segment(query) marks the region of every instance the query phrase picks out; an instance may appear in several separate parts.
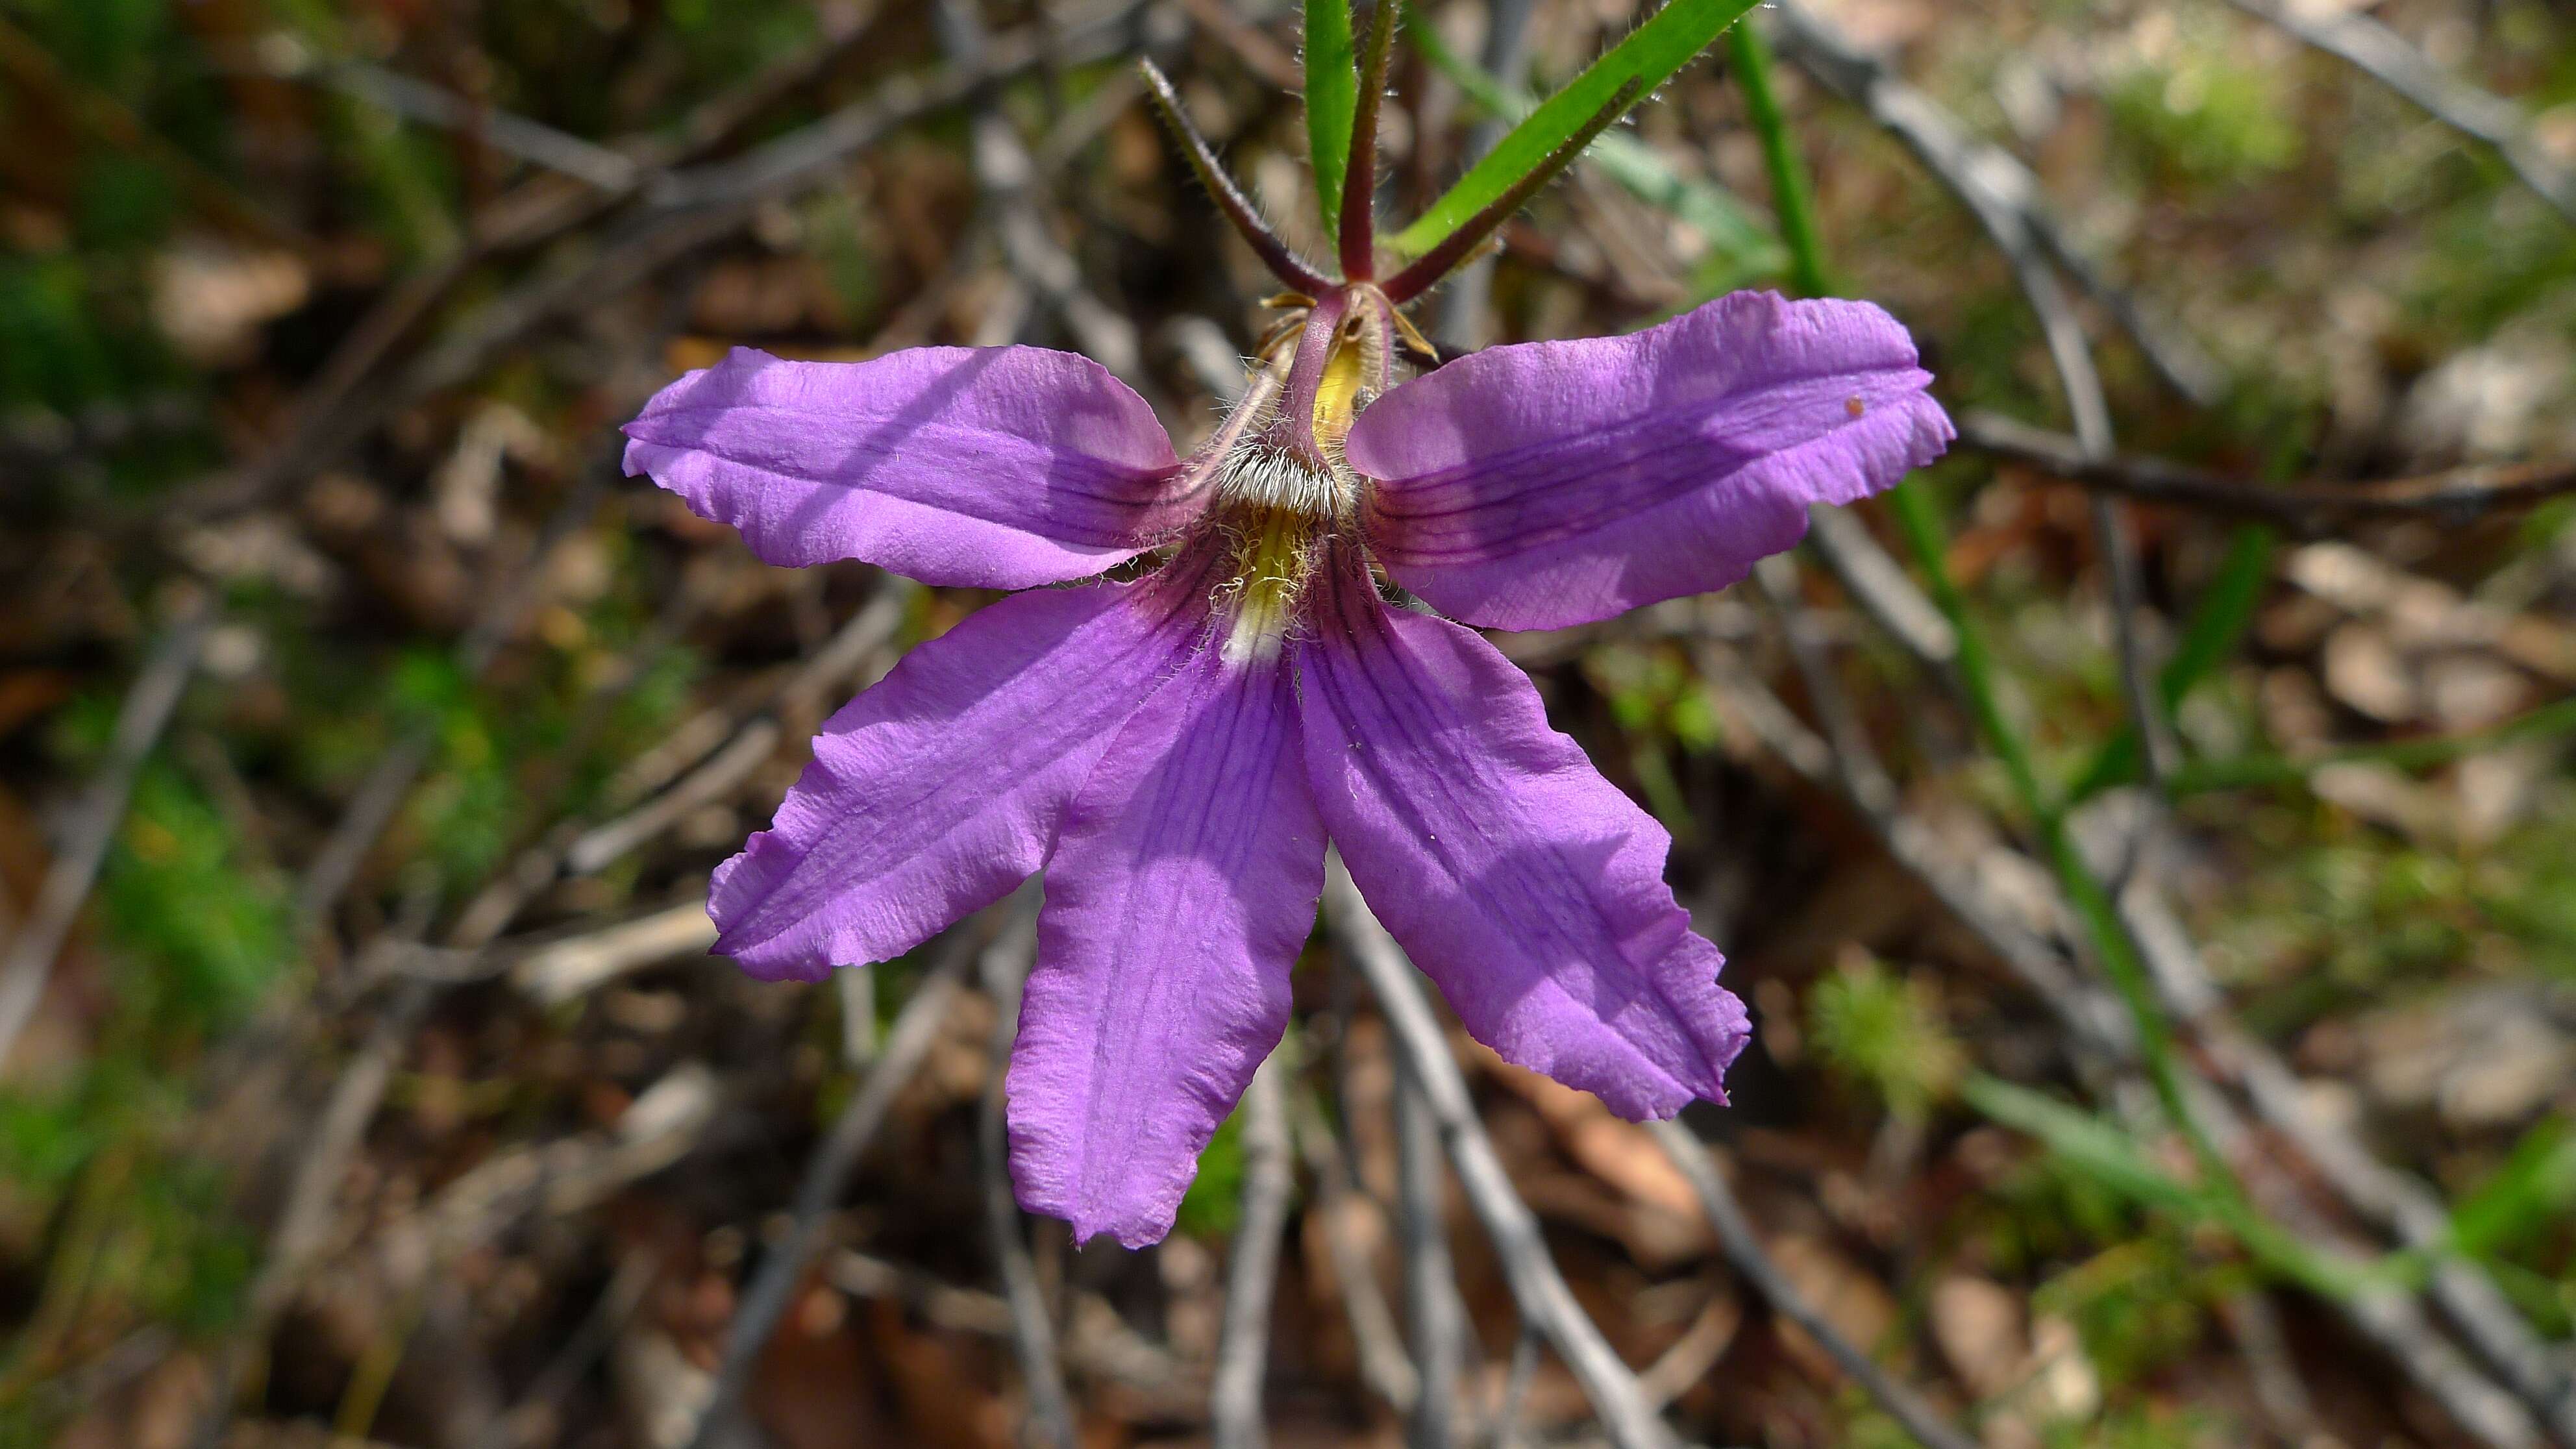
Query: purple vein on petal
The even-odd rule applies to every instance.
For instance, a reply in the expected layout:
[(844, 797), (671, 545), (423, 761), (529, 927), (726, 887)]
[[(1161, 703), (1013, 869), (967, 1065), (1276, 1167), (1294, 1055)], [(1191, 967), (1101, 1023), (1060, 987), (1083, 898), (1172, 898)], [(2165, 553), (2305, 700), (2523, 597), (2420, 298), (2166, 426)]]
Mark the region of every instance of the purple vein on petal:
[(1014, 1175), (1024, 1206), (1068, 1219), (1079, 1241), (1104, 1232), (1133, 1248), (1165, 1236), (1202, 1152), (1288, 1024), (1290, 966), (1310, 927), (1321, 884), (1324, 837), (1308, 792), (1287, 671), (1275, 662), (1239, 668), (1204, 650), (1129, 720), (1067, 811), (1060, 842), (1050, 860), (1038, 964), (1028, 981), (1007, 1087)]
[(1347, 445), (1352, 467), (1372, 479), (1366, 510), (1371, 542), (1391, 575), (1452, 617), (1490, 628), (1547, 628), (1587, 622), (1670, 597), (1722, 588), (1802, 535), (1811, 502), (1846, 502), (1884, 487), (1941, 452), (1953, 434), (1903, 329), (1877, 307), (1851, 302), (1786, 302), (1770, 294), (1738, 293), (1638, 335), (1494, 348), (1397, 387), (1358, 418)]
[(1722, 1098), (1722, 1072), (1746, 1038), (1742, 1006), (1715, 982), (1722, 957), (1691, 931), (1661, 874), (1670, 838), (1597, 773), (1572, 741), (1549, 728), (1528, 680), (1475, 635), (1446, 621), (1385, 609), (1361, 574), (1336, 575), (1330, 615), (1298, 655), (1308, 765), (1319, 810), (1364, 896), (1477, 1037), (1509, 1060), (1595, 1093), (1629, 1117), (1668, 1116), (1693, 1097)]
[(1170, 679), (1177, 662), (1207, 634), (1204, 580), (1163, 575), (1131, 586), (1102, 584), (1020, 594), (988, 606), (944, 636), (914, 649), (888, 677), (835, 714), (816, 741), (814, 759), (780, 807), (776, 821), (716, 872), (709, 906), (721, 933), (716, 949), (760, 976), (818, 978), (837, 965), (889, 959), (1012, 889), (1044, 863), (1064, 808), (1128, 717)]
[(1102, 367), (1077, 355), (1027, 347), (971, 348), (917, 348), (862, 363), (788, 362), (745, 348), (666, 387), (628, 427), (627, 471), (650, 474), (704, 516), (733, 525), (764, 560), (787, 567), (858, 558), (934, 584), (1010, 588), (1082, 578), (1113, 566), (1185, 522), (1199, 502), (1177, 495), (1181, 466), (1149, 405)]

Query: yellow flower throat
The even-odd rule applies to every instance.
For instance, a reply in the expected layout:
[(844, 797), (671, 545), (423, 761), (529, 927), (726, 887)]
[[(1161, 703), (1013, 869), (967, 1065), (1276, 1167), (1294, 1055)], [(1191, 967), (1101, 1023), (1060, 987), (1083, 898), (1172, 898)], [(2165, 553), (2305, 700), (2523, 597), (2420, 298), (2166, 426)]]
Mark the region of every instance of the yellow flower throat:
[(1357, 485), (1341, 456), (1360, 398), (1363, 370), (1359, 347), (1344, 345), (1333, 350), (1317, 388), (1312, 434), (1324, 455), (1325, 469), (1268, 439), (1257, 437), (1229, 458), (1219, 477), (1214, 518), (1232, 548), (1218, 600), (1228, 610), (1222, 654), (1229, 663), (1241, 665), (1275, 659), (1293, 624), (1298, 603), (1320, 560), (1328, 531), (1352, 515)]

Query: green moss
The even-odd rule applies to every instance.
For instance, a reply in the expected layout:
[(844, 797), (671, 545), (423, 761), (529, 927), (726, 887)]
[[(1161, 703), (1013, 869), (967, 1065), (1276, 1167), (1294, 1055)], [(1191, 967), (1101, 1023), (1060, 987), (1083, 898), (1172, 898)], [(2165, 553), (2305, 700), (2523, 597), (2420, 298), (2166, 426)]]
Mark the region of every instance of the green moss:
[(2188, 45), (2156, 64), (2140, 64), (2119, 77), (2105, 93), (2119, 138), (2137, 166), (2153, 179), (2207, 187), (2243, 186), (2293, 166), (2302, 156), (2302, 132), (2284, 104), (2282, 87), (2269, 74), (2238, 62), (2228, 51), (2214, 45)]
[(1965, 1052), (1947, 1030), (1928, 982), (1901, 978), (1875, 959), (1829, 974), (1818, 982), (1810, 995), (1808, 1030), (1818, 1055), (1835, 1074), (1861, 1088), (1898, 1117), (1918, 1121), (1952, 1093), (1966, 1066)]
[(99, 888), (116, 955), (120, 1006), (142, 1018), (156, 1032), (195, 1035), (239, 1022), (282, 972), (289, 953), (284, 882), (252, 863), (229, 822), (174, 768), (156, 761), (143, 771)]

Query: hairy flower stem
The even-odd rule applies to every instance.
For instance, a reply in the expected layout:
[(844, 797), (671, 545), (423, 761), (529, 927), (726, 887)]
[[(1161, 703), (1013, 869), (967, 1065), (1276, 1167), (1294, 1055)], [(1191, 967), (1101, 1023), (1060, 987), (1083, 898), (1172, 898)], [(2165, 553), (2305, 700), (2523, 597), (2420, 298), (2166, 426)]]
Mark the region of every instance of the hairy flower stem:
[(1352, 281), (1370, 280), (1375, 272), (1373, 203), (1376, 175), (1377, 123), (1385, 89), (1397, 5), (1394, 0), (1377, 0), (1361, 62), (1357, 103), (1342, 195), (1338, 242), (1339, 257), (1344, 277)]
[(1445, 240), (1383, 283), (1383, 294), (1400, 306), (1427, 292), (1473, 256), (1528, 200), (1579, 157), (1594, 139), (1634, 103), (1641, 89), (1634, 78), (1622, 84), (1600, 109), (1535, 168)]
[(1275, 276), (1288, 286), (1311, 296), (1330, 288), (1331, 281), (1304, 260), (1267, 224), (1215, 155), (1213, 149), (1191, 121), (1168, 78), (1151, 59), (1141, 59), (1138, 64), (1156, 102), (1158, 114), (1181, 143), (1186, 158), (1223, 215)]

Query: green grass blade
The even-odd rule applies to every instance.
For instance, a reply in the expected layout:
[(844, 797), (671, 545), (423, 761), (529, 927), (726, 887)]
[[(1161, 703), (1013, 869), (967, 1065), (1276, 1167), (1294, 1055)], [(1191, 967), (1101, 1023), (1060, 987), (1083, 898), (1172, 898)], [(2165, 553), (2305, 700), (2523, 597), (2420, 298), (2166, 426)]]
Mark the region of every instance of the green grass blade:
[(2124, 1131), (2075, 1106), (2033, 1090), (1980, 1073), (1962, 1080), (1961, 1098), (1988, 1119), (2037, 1139), (2066, 1163), (2131, 1200), (2145, 1206), (2199, 1211), (2206, 1201), (2203, 1193), (2169, 1175)]
[(1946, 529), (1935, 502), (1919, 481), (1907, 479), (1883, 495), (1888, 511), (1924, 576), (1929, 594), (1951, 623), (1958, 641), (1957, 665), (1982, 737), (2003, 765), (2018, 801), (2043, 826), (2057, 817), (2058, 810), (2043, 787), (2031, 753), (2020, 730), (2003, 709), (1996, 667), (1983, 634), (1947, 565)]
[(2193, 686), (2233, 653), (2260, 600), (2277, 536), (2270, 528), (2258, 525), (2240, 528), (2233, 533), (2219, 571), (2160, 678), (2160, 692), (2167, 709), (2177, 706)]
[(2037, 771), (2029, 742), (2004, 706), (1997, 661), (1948, 564), (1946, 526), (1935, 503), (1919, 482), (1908, 480), (1883, 495), (1936, 605), (1949, 618), (1958, 641), (1956, 671), (1981, 737), (2002, 765), (2019, 804), (2030, 816), (2044, 856), (2091, 941), (2098, 964), (2129, 1013), (2144, 1067), (2166, 1116), (2192, 1147), (2214, 1205), (2249, 1249), (2268, 1254), (2283, 1235), (2254, 1210), (2233, 1170), (2192, 1109), (2171, 1027), (2154, 992), (2147, 969), (2105, 883), (2087, 863), (2068, 826), (2062, 802), (2048, 794)]
[[(1981, 1114), (2043, 1140), (2053, 1151), (2144, 1205), (2182, 1211), (2222, 1225), (2267, 1270), (2332, 1297), (2375, 1284), (2412, 1282), (2427, 1269), (2422, 1254), (2399, 1252), (2365, 1264), (2317, 1251), (2261, 1212), (2192, 1112), (2170, 1029), (2110, 892), (2084, 859), (2066, 822), (2067, 802), (2047, 791), (2029, 743), (2003, 704), (1998, 663), (1948, 563), (1947, 528), (1936, 501), (1920, 482), (1908, 480), (1883, 495), (1890, 516), (1958, 640), (1957, 670), (1966, 703), (2039, 837), (2043, 851), (2135, 1028), (2143, 1063), (2164, 1113), (2191, 1147), (2203, 1181), (2185, 1184), (2164, 1171), (2120, 1128), (2039, 1093), (1978, 1073), (1961, 1083), (1961, 1097)], [(1768, 87), (1768, 55), (1748, 27), (1740, 27), (1732, 54), (1755, 126), (1761, 130), (1784, 235), (1799, 289), (1822, 295), (1832, 284), (1798, 154)], [(2241, 529), (2190, 633), (2159, 681), (2167, 710), (2231, 651), (2258, 601), (2273, 553), (2268, 529)]]
[(1798, 293), (1807, 297), (1830, 297), (1836, 291), (1824, 265), (1821, 236), (1816, 223), (1806, 174), (1772, 85), (1770, 48), (1756, 25), (1739, 23), (1727, 32), (1730, 61), (1751, 122), (1762, 143), (1780, 230), (1787, 246), (1790, 282)]
[[(2268, 527), (2253, 525), (2235, 529), (2217, 575), (2205, 590), (2173, 655), (2160, 673), (2158, 693), (2165, 712), (2176, 710), (2194, 687), (2232, 653), (2249, 624), (2268, 578), (2277, 536)], [(2123, 728), (2087, 765), (2069, 791), (2070, 802), (2085, 800), (2105, 789), (2135, 780), (2141, 763), (2135, 730)]]
[(2410, 1284), (2421, 1276), (2425, 1263), (2419, 1254), (2395, 1253), (2364, 1261), (2315, 1248), (2263, 1217), (2225, 1185), (2188, 1184), (2168, 1173), (2122, 1128), (2053, 1097), (1982, 1073), (1963, 1080), (1960, 1095), (1971, 1107), (1989, 1119), (2035, 1138), (2067, 1165), (2142, 1206), (2217, 1224), (2234, 1234), (2250, 1256), (2274, 1274), (2331, 1297), (2344, 1297), (2369, 1287)]
[(1306, 0), (1304, 11), (1304, 65), (1311, 164), (1319, 202), (1323, 234), (1329, 237), (1337, 233), (1345, 172), (1350, 151), (1358, 91), (1352, 16), (1348, 0)]
[(2503, 1166), (2455, 1207), (2451, 1215), (2451, 1238), (2456, 1251), (2476, 1257), (2511, 1245), (2555, 1222), (2564, 1222), (2571, 1208), (2576, 1208), (2576, 1132), (2563, 1120), (2548, 1118), (2524, 1137)]
[(2348, 746), (2297, 759), (2268, 753), (2226, 759), (2189, 761), (2177, 767), (2166, 782), (2172, 794), (2179, 796), (2219, 790), (2304, 785), (2320, 768), (2341, 764), (2378, 764), (2404, 771), (2435, 769), (2488, 750), (2523, 740), (2556, 738), (2576, 733), (2576, 700), (2563, 700), (2537, 707), (2484, 728), (2443, 735)]
[(1603, 109), (1623, 85), (1636, 81), (1640, 97), (1649, 95), (1710, 44), (1728, 26), (1753, 7), (1754, 0), (1672, 0), (1663, 9), (1533, 111), (1415, 221), (1390, 240), (1397, 249), (1413, 257), (1427, 253), (1506, 192)]
[[(1585, 158), (1603, 175), (1644, 202), (1684, 222), (1708, 241), (1707, 260), (1718, 263), (1729, 277), (1775, 277), (1789, 272), (1790, 256), (1753, 211), (1723, 189), (1677, 172), (1653, 148), (1613, 130), (1598, 137)], [(1408, 15), (1404, 35), (1432, 66), (1453, 81), (1476, 107), (1507, 122), (1522, 122), (1540, 107), (1536, 98), (1497, 77), (1447, 46), (1417, 11)]]

